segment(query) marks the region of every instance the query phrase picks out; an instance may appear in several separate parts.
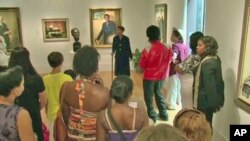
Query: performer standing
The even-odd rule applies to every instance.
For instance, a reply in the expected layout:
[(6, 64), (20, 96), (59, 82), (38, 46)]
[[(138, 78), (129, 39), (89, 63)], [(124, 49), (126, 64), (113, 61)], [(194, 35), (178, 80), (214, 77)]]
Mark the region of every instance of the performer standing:
[(112, 51), (112, 55), (115, 54), (115, 74), (116, 76), (121, 75), (126, 75), (130, 76), (130, 71), (129, 58), (132, 59), (132, 55), (129, 38), (127, 36), (123, 35), (123, 33), (125, 29), (123, 26), (117, 26), (117, 34), (113, 39)]

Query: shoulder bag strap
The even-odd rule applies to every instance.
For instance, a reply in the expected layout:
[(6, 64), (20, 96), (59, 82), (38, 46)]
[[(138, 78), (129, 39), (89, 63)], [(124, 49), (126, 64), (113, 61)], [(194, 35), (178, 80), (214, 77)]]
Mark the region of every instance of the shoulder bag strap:
[(111, 111), (110, 107), (107, 112), (108, 112), (108, 116), (111, 122), (111, 124), (113, 124), (115, 128), (118, 132), (121, 138), (121, 141), (126, 141), (126, 138), (122, 131), (120, 127), (115, 120), (111, 112)]

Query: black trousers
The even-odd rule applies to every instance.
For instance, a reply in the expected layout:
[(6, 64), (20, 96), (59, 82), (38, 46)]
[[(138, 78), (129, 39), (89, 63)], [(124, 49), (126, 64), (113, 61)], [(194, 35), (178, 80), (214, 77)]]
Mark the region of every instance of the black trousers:
[(168, 115), (166, 111), (165, 99), (164, 98), (161, 91), (162, 90), (163, 82), (163, 81), (144, 80), (143, 80), (144, 98), (147, 108), (147, 113), (149, 117), (150, 118), (155, 122), (158, 116), (158, 115), (155, 111), (153, 105), (153, 97), (155, 97), (155, 101), (158, 109), (159, 111), (159, 117), (166, 120), (168, 119)]

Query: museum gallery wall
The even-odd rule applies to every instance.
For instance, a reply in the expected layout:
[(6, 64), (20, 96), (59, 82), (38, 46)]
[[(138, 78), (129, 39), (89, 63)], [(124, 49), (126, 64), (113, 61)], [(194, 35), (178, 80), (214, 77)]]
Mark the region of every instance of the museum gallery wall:
[[(71, 68), (73, 55), (71, 52), (74, 40), (69, 31), (76, 26), (80, 31), (80, 37), (79, 41), (82, 45), (87, 44), (93, 44), (91, 34), (91, 18), (90, 13), (91, 9), (120, 9), (120, 21), (125, 28), (126, 28), (124, 34), (130, 38), (131, 45), (133, 52), (137, 47), (141, 50), (148, 45), (148, 43), (145, 31), (148, 25), (155, 24), (155, 5), (163, 3), (157, 3), (154, 1), (137, 0), (136, 2), (133, 0), (102, 0), (104, 1), (96, 0), (78, 0), (70, 1), (66, 0), (62, 2), (61, 0), (52, 0), (54, 1), (45, 0), (41, 1), (37, 0), (21, 0), (23, 1), (15, 0), (11, 1), (7, 0), (1, 0), (0, 3), (1, 7), (9, 8), (14, 7), (19, 8), (20, 13), (21, 37), (22, 44), (30, 50), (32, 62), (40, 73), (51, 71), (45, 57), (52, 51), (59, 51), (63, 53), (65, 59), (63, 68)], [(170, 21), (167, 28), (176, 25), (178, 29), (182, 27), (183, 22), (181, 18), (176, 19), (174, 16), (176, 12), (174, 7), (179, 7), (181, 10), (185, 3), (180, 0), (175, 1), (166, 1), (168, 8), (168, 22), (173, 18), (171, 23)], [(101, 55), (99, 70), (111, 70), (111, 61), (110, 48), (98, 48)], [(59, 25), (64, 28), (62, 33), (58, 33), (57, 28), (52, 25), (50, 29), (49, 24), (45, 29), (46, 23), (50, 24), (52, 19), (55, 24), (58, 19), (63, 19)], [(48, 34), (48, 29), (52, 33)], [(172, 33), (167, 33), (167, 37)], [(167, 38), (167, 42), (171, 41)]]

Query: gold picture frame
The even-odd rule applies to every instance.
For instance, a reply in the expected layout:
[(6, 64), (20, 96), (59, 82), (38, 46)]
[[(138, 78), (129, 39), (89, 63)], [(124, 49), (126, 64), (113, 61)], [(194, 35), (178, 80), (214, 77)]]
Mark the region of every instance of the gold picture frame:
[(43, 37), (44, 42), (53, 42), (64, 41), (68, 41), (70, 40), (69, 29), (69, 19), (67, 18), (57, 18), (53, 19), (42, 19), (42, 23)]
[[(116, 26), (121, 25), (121, 8), (110, 8), (102, 9), (104, 8), (101, 8), (97, 9), (90, 9), (90, 30), (91, 42), (92, 46), (99, 48), (111, 48), (112, 46), (113, 38), (116, 34)], [(107, 23), (107, 30), (104, 29), (105, 24), (104, 15), (107, 14), (110, 16), (110, 21), (108, 25)], [(107, 34), (104, 33), (106, 32)]]
[(241, 108), (249, 113), (250, 113), (250, 67), (249, 63), (250, 55), (249, 57), (250, 51), (250, 0), (246, 0), (245, 10), (244, 17), (242, 35), (241, 48), (240, 53), (239, 66), (238, 70), (237, 85), (237, 89), (236, 102), (240, 108)]

